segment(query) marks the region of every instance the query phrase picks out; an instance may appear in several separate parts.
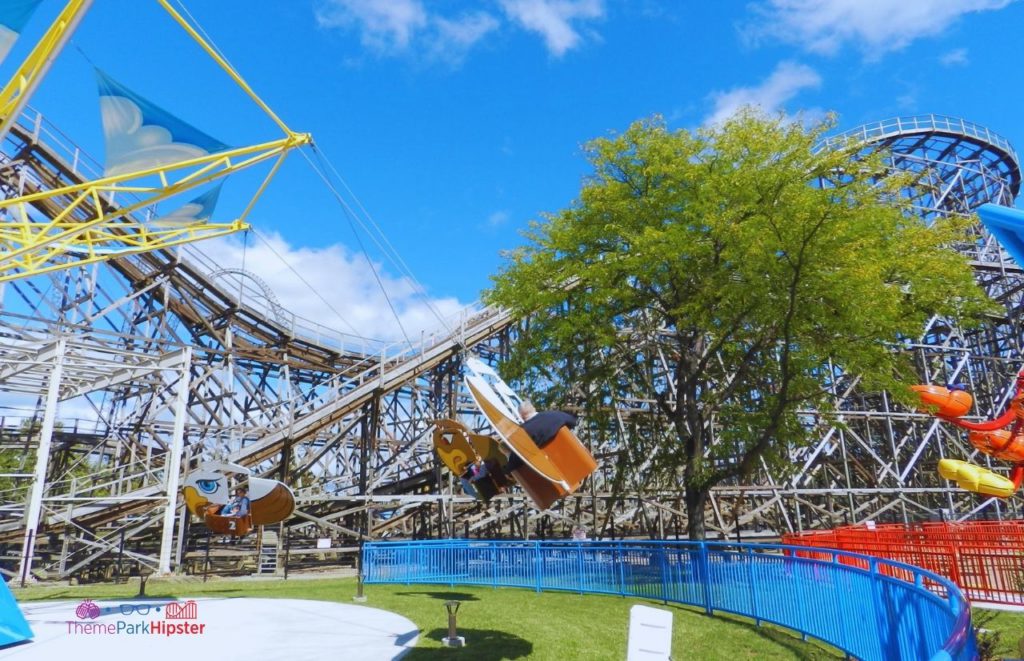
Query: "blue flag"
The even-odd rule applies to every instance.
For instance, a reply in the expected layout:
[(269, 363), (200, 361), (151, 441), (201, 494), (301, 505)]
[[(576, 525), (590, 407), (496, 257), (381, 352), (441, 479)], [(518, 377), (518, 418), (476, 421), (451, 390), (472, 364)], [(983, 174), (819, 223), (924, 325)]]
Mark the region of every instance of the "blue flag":
[(41, 1), (42, 0), (6, 0), (0, 3), (0, 62), (4, 59)]
[(133, 172), (172, 164), (229, 149), (227, 145), (199, 130), (125, 87), (97, 69), (101, 113), (106, 145), (106, 172), (107, 176)]
[(222, 182), (171, 213), (159, 216), (151, 221), (151, 225), (158, 227), (182, 227), (209, 222), (216, 206), (223, 183)]

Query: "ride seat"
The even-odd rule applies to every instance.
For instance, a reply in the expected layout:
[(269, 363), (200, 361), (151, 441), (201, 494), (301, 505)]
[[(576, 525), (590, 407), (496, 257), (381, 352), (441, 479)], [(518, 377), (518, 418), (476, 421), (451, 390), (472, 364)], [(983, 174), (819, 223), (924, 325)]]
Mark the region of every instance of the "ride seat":
[(222, 535), (229, 535), (239, 537), (244, 537), (251, 531), (253, 526), (250, 513), (243, 517), (220, 516), (208, 510), (204, 519), (206, 525), (212, 532)]
[(574, 433), (567, 426), (562, 426), (551, 440), (542, 448), (555, 465), (561, 470), (570, 487), (569, 493), (575, 492), (586, 477), (593, 473), (597, 468), (597, 463), (591, 454)]

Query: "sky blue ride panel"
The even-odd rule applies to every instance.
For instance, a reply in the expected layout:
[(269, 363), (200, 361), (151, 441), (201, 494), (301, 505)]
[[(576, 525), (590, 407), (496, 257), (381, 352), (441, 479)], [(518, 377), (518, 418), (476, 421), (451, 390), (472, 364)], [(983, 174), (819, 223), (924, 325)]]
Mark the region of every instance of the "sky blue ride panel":
[(169, 213), (161, 215), (151, 221), (154, 226), (163, 227), (182, 227), (209, 222), (211, 220), (221, 192), (223, 180), (189, 202)]
[(976, 210), (984, 225), (995, 237), (1004, 248), (1020, 266), (1024, 267), (1024, 212), (1012, 208), (989, 203), (981, 206)]
[(42, 0), (7, 0), (0, 4), (0, 62), (4, 59), (12, 47), (24, 27)]
[(16, 601), (4, 581), (0, 580), (0, 648), (31, 639), (34, 635), (19, 608)]
[(110, 176), (169, 165), (229, 149), (227, 145), (201, 131), (132, 91), (97, 69), (101, 113), (106, 145), (106, 174)]

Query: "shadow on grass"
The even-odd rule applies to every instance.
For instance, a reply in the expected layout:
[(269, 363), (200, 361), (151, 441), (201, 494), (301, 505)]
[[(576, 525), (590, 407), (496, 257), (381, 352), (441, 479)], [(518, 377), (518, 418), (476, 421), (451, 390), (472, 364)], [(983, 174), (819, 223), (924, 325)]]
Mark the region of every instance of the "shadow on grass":
[(728, 621), (735, 626), (744, 628), (754, 633), (760, 637), (787, 649), (792, 653), (794, 658), (803, 661), (814, 661), (825, 658), (846, 658), (844, 654), (826, 643), (819, 643), (814, 639), (809, 637), (806, 642), (801, 638), (799, 633), (767, 623), (759, 626), (740, 617), (722, 613), (715, 613), (714, 618)]
[(407, 592), (396, 592), (395, 595), (406, 596), (426, 596), (435, 599), (447, 601), (451, 600), (460, 601), (479, 601), (479, 598), (472, 594), (461, 592), (444, 592), (422, 591), (409, 591)]
[[(509, 659), (517, 659), (529, 657), (533, 651), (533, 644), (527, 640), (503, 631), (475, 629), (459, 629), (458, 634), (466, 639), (466, 648), (426, 648), (418, 647), (411, 650), (403, 659), (411, 661), (460, 657), (477, 661), (499, 661)], [(436, 628), (423, 636), (440, 643), (447, 635), (447, 628)]]

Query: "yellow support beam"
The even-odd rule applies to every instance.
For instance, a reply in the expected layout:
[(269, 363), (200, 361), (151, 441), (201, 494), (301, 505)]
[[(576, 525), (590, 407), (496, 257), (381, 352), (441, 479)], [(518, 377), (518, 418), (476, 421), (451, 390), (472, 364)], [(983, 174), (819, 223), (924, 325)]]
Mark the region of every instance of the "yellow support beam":
[(0, 93), (0, 141), (6, 135), (54, 60), (73, 33), (81, 19), (89, 9), (93, 0), (70, 0)]
[[(311, 141), (309, 134), (294, 134), (288, 137), (256, 145), (237, 148), (165, 165), (132, 172), (109, 176), (4, 200), (0, 200), (0, 208), (7, 207), (80, 192), (91, 189), (130, 192), (149, 192), (160, 189), (149, 186), (117, 186), (125, 182), (153, 176), (159, 177), (165, 188), (172, 186), (178, 187), (174, 194), (195, 186), (197, 181), (207, 183), (212, 179), (225, 176), (297, 147), (307, 144)], [(178, 184), (168, 184), (168, 175), (176, 171), (197, 167), (201, 168), (182, 178)], [(252, 158), (236, 163), (231, 159), (254, 154)], [(212, 178), (208, 174), (219, 166), (225, 169)]]
[[(32, 275), (38, 275), (75, 266), (81, 266), (139, 253), (168, 248), (236, 233), (249, 228), (243, 222), (236, 221), (232, 223), (205, 223), (180, 228), (155, 230), (140, 223), (120, 223), (116, 228), (117, 232), (88, 232), (66, 237), (61, 243), (51, 245), (42, 253), (26, 255), (5, 265), (0, 274), (0, 283)], [(68, 258), (66, 262), (59, 261), (61, 257)]]
[(205, 40), (197, 32), (166, 0), (158, 0), (159, 3), (168, 13), (199, 45), (225, 72), (288, 136), (296, 135), (250, 87), (237, 71)]
[[(0, 207), (16, 217), (15, 221), (0, 215), (0, 282), (108, 260), (125, 255), (172, 247), (249, 229), (245, 221), (290, 150), (311, 143), (311, 135), (293, 132), (256, 94), (223, 57), (165, 0), (156, 0), (182, 28), (273, 121), (285, 133), (283, 138), (255, 145), (228, 150), (162, 166), (60, 186), (50, 190), (35, 191), (0, 201)], [(130, 215), (177, 195), (274, 158), (274, 163), (237, 220), (227, 224), (203, 222), (170, 228), (140, 222)], [(31, 94), (91, 4), (93, 0), (71, 0), (0, 94), (0, 140), (14, 123)], [(121, 195), (121, 207), (106, 202), (111, 194)]]
[[(111, 259), (119, 255), (159, 249), (248, 229), (242, 218), (230, 224), (199, 223), (172, 230), (158, 229), (131, 219), (130, 215), (169, 198), (212, 182), (267, 160), (277, 158), (270, 172), (246, 206), (245, 215), (249, 212), (290, 149), (307, 142), (308, 135), (294, 135), (261, 145), (241, 148), (166, 166), (70, 185), (0, 201), (0, 208), (14, 209), (19, 219), (0, 223), (0, 282), (76, 265)], [(33, 220), (27, 211), (31, 205), (39, 206), (50, 200), (59, 200), (62, 210), (51, 218)], [(116, 207), (106, 202), (106, 193), (132, 193), (135, 199)], [(163, 186), (119, 185), (124, 181), (158, 176)], [(65, 254), (74, 258), (52, 268), (50, 262)]]

